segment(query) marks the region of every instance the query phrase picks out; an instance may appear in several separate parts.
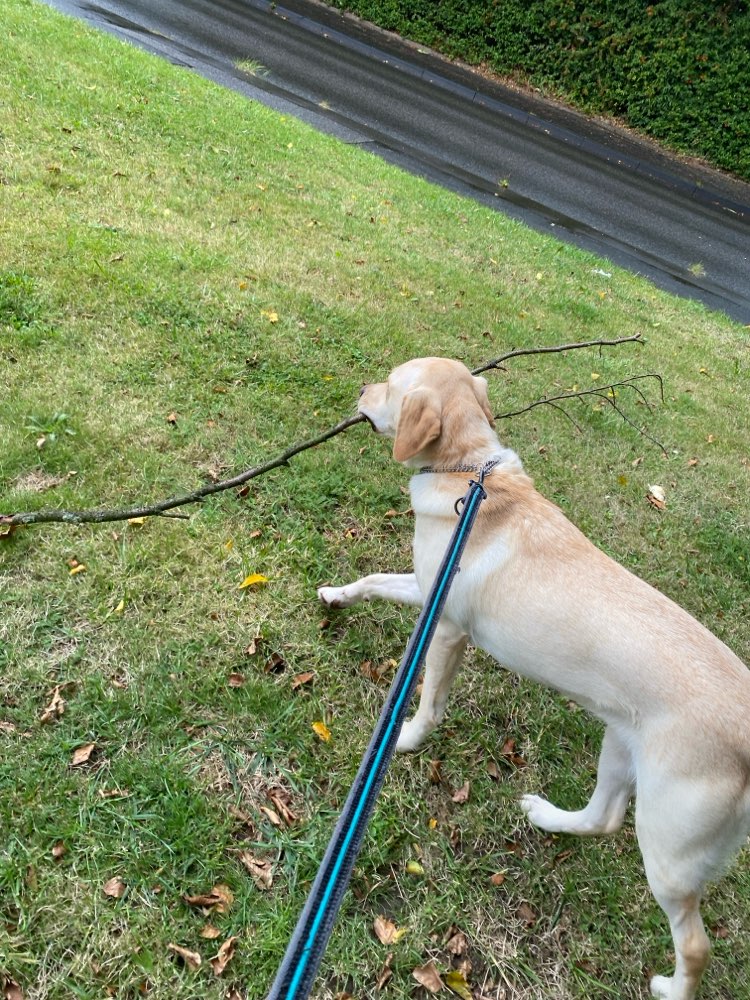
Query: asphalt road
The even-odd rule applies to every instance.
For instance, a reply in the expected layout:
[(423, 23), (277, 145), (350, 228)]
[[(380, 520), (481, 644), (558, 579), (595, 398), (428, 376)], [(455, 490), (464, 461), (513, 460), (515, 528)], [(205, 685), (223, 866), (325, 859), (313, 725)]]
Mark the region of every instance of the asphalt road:
[[(277, 4), (261, 0), (47, 0), (56, 8), (83, 18), (142, 47), (370, 151), (413, 172), (475, 198), (535, 228), (595, 252), (677, 294), (695, 298), (749, 325), (750, 321), (750, 186), (699, 166), (681, 162), (626, 134), (530, 95), (523, 95), (311, 0), (290, 0)], [(244, 73), (235, 66), (245, 59), (255, 64), (255, 74)]]

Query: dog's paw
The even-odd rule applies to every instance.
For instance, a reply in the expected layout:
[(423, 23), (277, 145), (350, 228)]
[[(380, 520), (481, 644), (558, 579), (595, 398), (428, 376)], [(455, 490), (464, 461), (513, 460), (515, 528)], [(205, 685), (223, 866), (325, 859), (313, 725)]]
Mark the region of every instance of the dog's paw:
[(396, 752), (403, 753), (408, 753), (413, 752), (419, 749), (424, 741), (425, 735), (419, 723), (414, 720), (410, 720), (403, 724), (396, 746)]
[(561, 828), (559, 822), (561, 811), (545, 799), (536, 795), (529, 794), (522, 796), (520, 802), (521, 808), (531, 823), (542, 829), (555, 832), (559, 832)]
[(650, 989), (651, 995), (659, 1000), (668, 1000), (671, 994), (672, 978), (663, 976), (654, 976), (650, 981)]
[(330, 608), (344, 608), (349, 606), (354, 603), (353, 599), (347, 597), (345, 586), (340, 588), (324, 586), (319, 588), (317, 593), (320, 601)]

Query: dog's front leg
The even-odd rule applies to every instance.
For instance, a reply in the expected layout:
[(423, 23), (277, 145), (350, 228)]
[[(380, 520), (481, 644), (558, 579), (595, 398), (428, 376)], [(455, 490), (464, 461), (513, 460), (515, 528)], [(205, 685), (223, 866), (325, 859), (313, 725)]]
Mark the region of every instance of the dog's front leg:
[(463, 655), (468, 639), (467, 635), (451, 622), (443, 619), (438, 625), (426, 659), (425, 673), (419, 706), (413, 718), (403, 725), (396, 748), (400, 752), (410, 752), (418, 749), (427, 737), (441, 722), (445, 711), (448, 695)]
[(332, 608), (341, 608), (350, 606), (358, 602), (379, 599), (420, 607), (424, 604), (424, 599), (414, 574), (373, 574), (341, 587), (320, 587), (317, 594), (323, 603)]

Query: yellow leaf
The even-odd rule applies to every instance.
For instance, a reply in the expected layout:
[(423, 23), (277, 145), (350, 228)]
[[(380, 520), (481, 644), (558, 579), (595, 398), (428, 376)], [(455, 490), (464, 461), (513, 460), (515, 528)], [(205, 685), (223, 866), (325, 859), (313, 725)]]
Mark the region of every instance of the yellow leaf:
[(230, 551), (234, 548), (234, 544), (233, 540), (229, 539), (228, 541), (224, 543), (224, 547), (226, 551)]
[(321, 741), (328, 742), (331, 738), (331, 732), (327, 726), (321, 721), (312, 722), (312, 728)]
[(112, 613), (116, 614), (120, 614), (124, 611), (125, 603), (124, 599), (121, 599), (117, 605), (113, 610)]
[(600, 374), (601, 373), (593, 372), (591, 374), (591, 379), (593, 380), (597, 380), (601, 377)]
[(128, 524), (133, 525), (141, 525), (145, 523), (146, 519), (145, 517), (134, 517), (128, 519)]
[(273, 310), (261, 310), (261, 316), (267, 319), (270, 323), (274, 324), (278, 322), (279, 318), (278, 313)]
[(406, 870), (408, 874), (422, 876), (425, 874), (423, 866), (419, 862), (414, 860), (409, 860), (406, 865)]
[(454, 993), (461, 997), (464, 1000), (473, 1000), (473, 995), (469, 987), (463, 974), (457, 970), (452, 970), (445, 975), (444, 980), (445, 985)]
[(86, 571), (87, 568), (85, 564), (78, 563), (69, 570), (69, 575), (73, 576)]
[(268, 582), (268, 578), (261, 574), (255, 573), (247, 576), (238, 587), (238, 589), (243, 589), (264, 584)]

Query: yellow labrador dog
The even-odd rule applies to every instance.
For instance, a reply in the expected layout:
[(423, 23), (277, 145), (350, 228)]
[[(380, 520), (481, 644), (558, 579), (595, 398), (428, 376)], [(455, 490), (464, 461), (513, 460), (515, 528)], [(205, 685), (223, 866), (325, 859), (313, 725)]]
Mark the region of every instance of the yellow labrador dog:
[(685, 611), (601, 552), (549, 501), (537, 492), (516, 454), (498, 442), (484, 379), (472, 376), (463, 364), (446, 359), (424, 358), (402, 364), (384, 382), (364, 387), (358, 408), (378, 432), (392, 438), (394, 459), (420, 472), (410, 480), (415, 517), (414, 574), (374, 574), (340, 588), (321, 587), (320, 599), (333, 608), (378, 598), (419, 606), (430, 588), (456, 521), (454, 503), (466, 491), (467, 471), (497, 460), (484, 482), (488, 497), (482, 506), (430, 650), (418, 711), (402, 728), (398, 749), (415, 751), (443, 718), (449, 690), (468, 641), (487, 651), (507, 668), (557, 689), (606, 722), (595, 791), (585, 808), (568, 812), (535, 795), (524, 796), (520, 804), (532, 823), (548, 831), (585, 835), (608, 834), (620, 829), (629, 800), (635, 795), (636, 830), (650, 887), (670, 921), (677, 962), (673, 977), (655, 976), (650, 983), (653, 996), (670, 1000), (692, 1000), (709, 959), (709, 944), (698, 909), (702, 889), (741, 845), (750, 828), (750, 671), (726, 646)]

